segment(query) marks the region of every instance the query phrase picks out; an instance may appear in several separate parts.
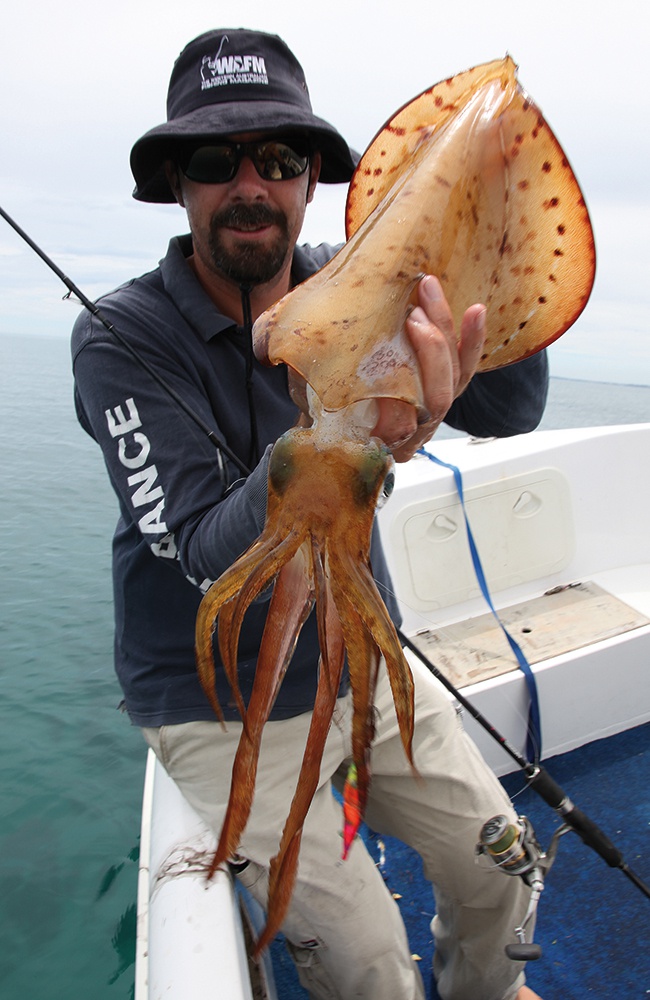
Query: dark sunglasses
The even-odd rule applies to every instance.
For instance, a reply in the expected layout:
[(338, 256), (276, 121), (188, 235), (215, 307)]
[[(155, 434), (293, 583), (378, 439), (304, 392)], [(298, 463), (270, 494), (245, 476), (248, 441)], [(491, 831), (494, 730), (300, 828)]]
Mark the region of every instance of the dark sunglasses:
[(227, 141), (181, 149), (179, 156), (179, 165), (184, 175), (192, 181), (207, 184), (226, 183), (235, 177), (244, 156), (251, 159), (258, 173), (264, 180), (281, 181), (292, 179), (304, 174), (309, 162), (309, 148), (306, 140), (296, 139), (289, 143), (279, 139), (239, 143)]

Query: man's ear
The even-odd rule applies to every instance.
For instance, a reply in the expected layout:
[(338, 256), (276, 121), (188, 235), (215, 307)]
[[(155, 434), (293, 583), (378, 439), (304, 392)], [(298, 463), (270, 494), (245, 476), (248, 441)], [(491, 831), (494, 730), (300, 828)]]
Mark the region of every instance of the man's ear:
[(312, 201), (320, 174), (321, 166), (321, 156), (320, 152), (315, 152), (310, 159), (310, 175), (306, 201), (307, 204)]
[(184, 207), (184, 203), (182, 191), (182, 187), (178, 167), (172, 160), (166, 160), (164, 164), (165, 173), (172, 192), (176, 200), (180, 206)]

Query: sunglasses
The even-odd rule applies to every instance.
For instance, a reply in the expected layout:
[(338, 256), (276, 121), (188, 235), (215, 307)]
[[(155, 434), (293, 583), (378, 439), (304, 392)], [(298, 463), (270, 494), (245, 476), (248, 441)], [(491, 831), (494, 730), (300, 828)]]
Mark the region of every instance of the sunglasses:
[(309, 152), (308, 141), (297, 138), (289, 143), (279, 139), (238, 143), (227, 141), (182, 149), (179, 153), (179, 165), (186, 178), (199, 183), (210, 184), (226, 183), (235, 177), (244, 157), (251, 159), (259, 176), (265, 180), (282, 181), (293, 179), (303, 174), (309, 164)]

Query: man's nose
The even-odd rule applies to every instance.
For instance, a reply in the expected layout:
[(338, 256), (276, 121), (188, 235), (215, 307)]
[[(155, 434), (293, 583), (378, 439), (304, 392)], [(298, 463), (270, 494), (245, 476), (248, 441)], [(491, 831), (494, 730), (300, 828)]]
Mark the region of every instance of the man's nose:
[(267, 188), (266, 183), (260, 176), (250, 156), (244, 155), (242, 159), (237, 172), (231, 183), (233, 187), (233, 192), (243, 197), (265, 198), (267, 194)]

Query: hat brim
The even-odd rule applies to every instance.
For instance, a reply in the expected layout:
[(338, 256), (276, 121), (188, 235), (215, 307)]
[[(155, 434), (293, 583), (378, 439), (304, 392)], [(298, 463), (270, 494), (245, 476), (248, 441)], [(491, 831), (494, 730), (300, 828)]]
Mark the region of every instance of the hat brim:
[(173, 203), (175, 199), (167, 180), (164, 168), (165, 161), (173, 156), (174, 148), (181, 143), (249, 132), (298, 130), (313, 135), (322, 159), (320, 181), (326, 183), (346, 183), (351, 179), (358, 157), (351, 150), (341, 135), (329, 123), (298, 107), (273, 101), (249, 101), (230, 104), (225, 103), (201, 107), (186, 115), (151, 129), (134, 144), (130, 159), (131, 167), (136, 183), (133, 196), (136, 200), (157, 203)]

